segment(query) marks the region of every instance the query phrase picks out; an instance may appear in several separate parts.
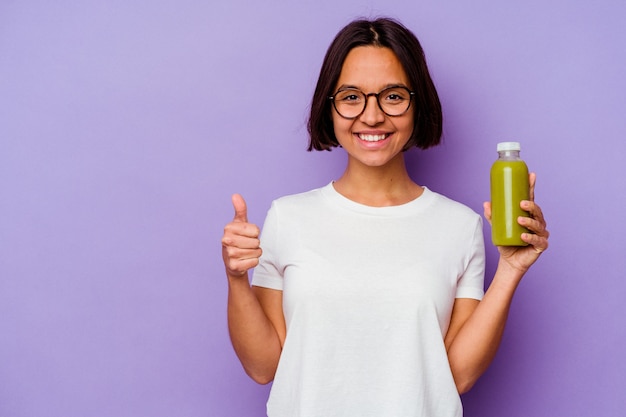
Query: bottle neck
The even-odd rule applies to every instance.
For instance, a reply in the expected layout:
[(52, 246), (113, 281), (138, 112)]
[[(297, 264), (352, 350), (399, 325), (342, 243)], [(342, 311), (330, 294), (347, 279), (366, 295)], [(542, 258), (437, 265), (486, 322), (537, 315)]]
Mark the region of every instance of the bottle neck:
[(499, 151), (498, 154), (498, 159), (503, 160), (521, 160), (520, 155), (520, 151), (516, 150), (507, 150), (505, 151)]

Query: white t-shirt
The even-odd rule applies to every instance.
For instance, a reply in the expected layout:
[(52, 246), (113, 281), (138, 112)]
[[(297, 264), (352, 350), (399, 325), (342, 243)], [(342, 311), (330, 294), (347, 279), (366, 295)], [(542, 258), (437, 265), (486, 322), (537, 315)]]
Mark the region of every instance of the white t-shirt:
[(462, 406), (450, 369), (444, 342), (455, 298), (481, 299), (484, 293), (484, 247), (481, 217), (468, 208), (426, 188), (420, 197), (404, 205), (385, 207), (372, 207), (359, 204), (344, 197), (330, 184), (322, 188), (276, 200), (269, 211), (262, 231), (261, 244), (263, 253), (251, 284), (283, 291), (283, 306), (287, 329), (286, 338), (267, 406), (268, 417), (462, 417)]

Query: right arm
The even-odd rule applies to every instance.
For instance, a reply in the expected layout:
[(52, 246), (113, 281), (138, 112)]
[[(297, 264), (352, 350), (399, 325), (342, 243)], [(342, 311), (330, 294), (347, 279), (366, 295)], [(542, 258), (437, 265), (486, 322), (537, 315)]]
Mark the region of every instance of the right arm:
[(258, 383), (265, 384), (273, 380), (286, 334), (282, 305), (282, 291), (250, 286), (249, 281), (248, 270), (257, 265), (262, 252), (259, 239), (260, 232), (257, 226), (248, 222), (246, 204), (242, 197), (236, 194), (232, 198), (235, 214), (234, 220), (225, 227), (222, 242), (222, 252), (228, 283), (228, 326), (233, 347), (247, 374)]

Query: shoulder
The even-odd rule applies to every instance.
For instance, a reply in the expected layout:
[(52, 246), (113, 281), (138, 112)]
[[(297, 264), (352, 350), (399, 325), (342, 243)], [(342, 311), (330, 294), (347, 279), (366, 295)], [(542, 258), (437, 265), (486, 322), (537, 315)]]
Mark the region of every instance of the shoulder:
[(298, 207), (305, 206), (309, 204), (318, 202), (323, 199), (323, 195), (328, 187), (329, 186), (324, 186), (324, 187), (313, 189), (305, 192), (293, 194), (288, 195), (280, 197), (276, 199), (272, 202), (272, 206), (278, 206), (281, 208)]
[(300, 193), (292, 194), (280, 197), (274, 200), (271, 205), (270, 212), (279, 213), (282, 215), (293, 215), (297, 216), (305, 212), (316, 209), (324, 200), (324, 195), (326, 187), (322, 187)]
[(450, 198), (442, 194), (426, 189), (431, 195), (430, 197), (432, 200), (431, 210), (447, 218), (453, 218), (465, 221), (480, 221), (481, 218), (479, 214), (466, 205)]
[(428, 215), (430, 225), (436, 228), (438, 232), (442, 236), (447, 236), (458, 242), (476, 242), (482, 246), (483, 234), (483, 225), (482, 216), (466, 205), (443, 195), (438, 193), (433, 193), (433, 202), (430, 206), (430, 211)]

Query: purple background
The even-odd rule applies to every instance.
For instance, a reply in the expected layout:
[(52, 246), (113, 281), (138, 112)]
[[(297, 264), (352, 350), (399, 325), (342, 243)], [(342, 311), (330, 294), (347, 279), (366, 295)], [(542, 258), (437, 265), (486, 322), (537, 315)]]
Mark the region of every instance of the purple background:
[[(307, 153), (305, 124), (309, 102), (325, 50), (337, 31), (353, 17), (384, 14), (400, 18), (421, 40), (445, 110), (445, 143), (439, 148), (407, 155), (415, 181), (463, 202), (482, 213), (482, 201), (488, 199), (488, 172), (498, 140), (519, 140), (530, 168), (538, 173), (537, 197), (549, 221), (551, 248), (527, 275), (516, 295), (503, 345), (493, 365), (464, 400), (467, 417), (619, 416), (626, 410), (626, 382), (624, 309), (626, 229), (623, 213), (626, 203), (624, 156), (626, 136), (626, 3), (622, 0), (587, 2), (556, 1), (500, 2), (311, 0), (304, 2), (270, 2), (168, 0), (138, 1), (1, 1), (0, 12), (0, 417), (262, 416), (269, 387), (256, 385), (244, 374), (230, 346), (226, 325), (226, 286), (219, 248), (223, 225), (232, 218), (230, 195), (236, 191), (247, 197), (250, 220), (261, 224), (273, 198), (327, 184), (343, 171), (343, 152)], [(497, 252), (489, 244), (487, 271), (493, 274)]]

